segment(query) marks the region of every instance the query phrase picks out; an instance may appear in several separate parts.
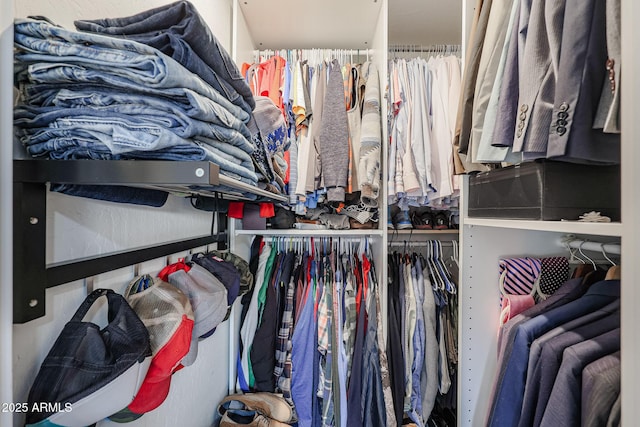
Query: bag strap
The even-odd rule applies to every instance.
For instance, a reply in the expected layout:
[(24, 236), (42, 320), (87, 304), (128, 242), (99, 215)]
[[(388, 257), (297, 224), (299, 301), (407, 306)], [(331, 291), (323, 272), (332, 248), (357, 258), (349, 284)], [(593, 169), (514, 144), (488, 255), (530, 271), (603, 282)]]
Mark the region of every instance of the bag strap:
[(93, 304), (102, 296), (107, 296), (110, 306), (113, 300), (113, 297), (117, 295), (113, 290), (109, 289), (104, 289), (100, 288), (102, 289), (97, 289), (87, 296), (84, 301), (79, 307), (70, 321), (81, 322), (90, 309)]

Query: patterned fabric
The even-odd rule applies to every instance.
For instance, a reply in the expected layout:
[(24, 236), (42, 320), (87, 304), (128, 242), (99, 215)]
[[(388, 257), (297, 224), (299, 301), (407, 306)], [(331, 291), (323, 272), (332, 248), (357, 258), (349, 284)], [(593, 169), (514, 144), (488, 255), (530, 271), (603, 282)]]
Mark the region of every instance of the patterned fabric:
[[(396, 427), (397, 423), (394, 411), (394, 408), (388, 362), (387, 358), (386, 347), (383, 336), (382, 323), (382, 315), (376, 316), (377, 330), (378, 351), (380, 364), (380, 372), (384, 402), (384, 407), (386, 415), (386, 427)], [(372, 287), (374, 290), (375, 302), (375, 306), (377, 313), (382, 314), (378, 289), (377, 279), (375, 274), (371, 274)]]
[[(285, 305), (280, 328), (277, 336), (275, 357), (276, 361), (274, 371), (277, 387), (289, 404), (293, 406), (293, 402), (291, 398), (290, 369), (289, 370), (289, 376), (285, 376), (285, 368), (287, 360), (291, 361), (291, 338), (293, 330), (293, 315), (296, 274), (292, 274), (286, 290)], [(301, 256), (297, 255), (295, 261), (294, 267), (297, 271), (301, 262)]]
[[(324, 364), (321, 360), (321, 368), (324, 372), (324, 377), (322, 395), (323, 402), (322, 409), (322, 425), (326, 427), (330, 427), (334, 426), (335, 415), (333, 380), (333, 365), (338, 362), (333, 360), (337, 353), (334, 353), (334, 334), (331, 333), (333, 325), (333, 295), (334, 285), (329, 273), (329, 263), (327, 257), (323, 258), (323, 278), (325, 286), (325, 291), (323, 297), (325, 301), (327, 317), (325, 329), (327, 347), (324, 357)], [(319, 339), (319, 350), (320, 348), (320, 337)]]
[(499, 262), (500, 276), (504, 275), (503, 288), (503, 294), (522, 295), (530, 294), (538, 277), (540, 276), (541, 266), (540, 260), (533, 258), (528, 257), (524, 258), (515, 258), (501, 259)]
[(357, 314), (356, 307), (356, 301), (355, 278), (351, 269), (351, 264), (348, 256), (343, 254), (342, 258), (343, 270), (345, 274), (344, 305), (344, 310), (345, 316), (343, 328), (343, 339), (347, 361), (347, 385), (349, 381), (351, 371), (356, 331)]
[(567, 257), (548, 257), (540, 259), (541, 264), (540, 287), (541, 296), (546, 297), (552, 295), (569, 278), (569, 263)]

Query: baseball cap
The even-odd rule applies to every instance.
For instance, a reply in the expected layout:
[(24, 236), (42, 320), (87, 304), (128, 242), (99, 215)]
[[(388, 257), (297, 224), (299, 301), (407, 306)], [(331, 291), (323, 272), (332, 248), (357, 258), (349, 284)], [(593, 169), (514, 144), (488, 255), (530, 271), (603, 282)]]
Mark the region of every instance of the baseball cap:
[(254, 277), (250, 270), (248, 262), (241, 257), (231, 252), (227, 251), (211, 250), (207, 255), (221, 258), (230, 263), (237, 269), (240, 274), (240, 295), (243, 295), (252, 289), (254, 282)]
[(239, 294), (240, 290), (240, 285), (241, 275), (237, 268), (230, 262), (225, 261), (223, 258), (209, 254), (200, 254), (193, 257), (192, 260), (194, 264), (199, 265), (215, 276), (227, 290), (227, 306), (231, 306)]
[[(97, 289), (88, 295), (69, 322), (64, 327), (42, 364), (29, 393), (28, 401), (30, 409), (42, 403), (57, 403), (61, 405), (61, 410), (29, 411), (26, 415), (26, 426), (62, 426), (80, 427), (95, 423), (130, 403), (140, 388), (151, 362), (150, 339), (145, 326), (124, 298), (110, 289)], [(97, 313), (92, 311), (105, 296), (107, 301), (108, 323), (105, 327), (84, 319), (93, 316)]]
[(194, 363), (197, 356), (198, 346), (198, 337), (205, 335), (223, 321), (226, 313), (227, 290), (219, 280), (201, 266), (194, 264), (188, 272), (184, 270), (178, 270), (169, 275), (169, 282), (188, 296), (194, 312), (195, 321), (192, 336), (191, 346), (189, 351), (182, 361), (182, 365), (188, 366)]
[(148, 275), (144, 275), (133, 280), (129, 285), (125, 293), (125, 297), (144, 324), (149, 332), (151, 350), (153, 357), (149, 369), (140, 389), (131, 403), (122, 411), (109, 417), (113, 421), (130, 421), (160, 406), (167, 396), (170, 388), (171, 376), (178, 368), (182, 359), (189, 351), (194, 323), (193, 310), (189, 299), (181, 290), (159, 278), (154, 278)]

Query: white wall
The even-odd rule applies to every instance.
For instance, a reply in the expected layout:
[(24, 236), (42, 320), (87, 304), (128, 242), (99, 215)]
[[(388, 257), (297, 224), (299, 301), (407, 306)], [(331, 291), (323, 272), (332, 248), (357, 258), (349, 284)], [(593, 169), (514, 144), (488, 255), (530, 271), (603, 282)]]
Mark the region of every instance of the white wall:
[[(165, 207), (155, 208), (86, 200), (58, 194), (49, 194), (47, 200), (47, 262), (58, 262), (97, 254), (205, 235), (210, 232), (211, 214), (193, 209), (187, 200), (171, 195)], [(46, 316), (26, 324), (13, 326), (13, 399), (3, 397), (2, 401), (24, 402), (39, 366), (61, 329), (91, 289), (105, 287), (122, 292), (136, 272), (156, 274), (166, 263), (176, 260), (177, 255), (167, 259), (150, 261), (138, 266), (125, 268), (89, 279), (68, 284), (47, 290)], [(212, 426), (217, 404), (227, 393), (227, 375), (229, 363), (229, 322), (224, 322), (214, 335), (200, 344), (197, 363), (173, 375), (170, 395), (159, 408), (128, 426)], [(28, 2), (15, 0), (15, 16), (42, 15), (67, 28), (73, 29), (73, 20), (126, 16), (168, 3), (168, 0), (113, 0), (109, 2), (85, 0), (32, 0)], [(226, 50), (231, 49), (231, 0), (191, 0)], [(15, 415), (13, 426), (24, 425), (22, 417)], [(10, 110), (2, 109), (2, 118), (11, 120)], [(104, 421), (97, 425), (103, 427), (117, 424)], [(1, 422), (2, 427), (10, 425)]]

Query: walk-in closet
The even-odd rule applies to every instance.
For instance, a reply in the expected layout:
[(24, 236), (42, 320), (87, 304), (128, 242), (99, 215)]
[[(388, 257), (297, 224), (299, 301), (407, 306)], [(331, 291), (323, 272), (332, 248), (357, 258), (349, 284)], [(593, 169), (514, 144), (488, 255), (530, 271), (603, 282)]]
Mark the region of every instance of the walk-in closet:
[[(553, 4), (539, 0), (354, 0), (344, 1), (236, 0), (0, 1), (0, 342), (0, 427), (32, 425), (212, 427), (221, 425), (459, 426), (564, 425), (636, 425), (640, 377), (636, 256), (640, 253), (639, 128), (636, 46), (640, 8), (631, 0), (568, 0)], [(583, 344), (598, 337), (600, 364), (573, 375), (580, 380), (571, 393), (546, 379), (535, 361), (552, 354), (552, 343)], [(613, 388), (601, 412), (594, 396), (574, 391), (596, 377)], [(518, 327), (563, 305), (571, 308), (537, 329), (535, 341)], [(111, 361), (108, 369), (77, 369), (85, 356)], [(603, 288), (598, 302), (587, 302), (593, 283)], [(598, 93), (569, 91), (581, 83), (598, 87)], [(570, 377), (560, 366), (562, 352), (553, 352), (556, 373)], [(570, 67), (595, 67), (597, 73), (566, 73)], [(576, 25), (575, 31), (555, 31), (562, 21)], [(610, 384), (596, 375), (607, 369), (615, 374)], [(557, 338), (571, 321), (572, 337)], [(587, 110), (595, 116), (587, 126), (580, 119)], [(580, 135), (589, 149), (574, 149)], [(620, 290), (604, 289), (603, 283), (616, 283)]]

